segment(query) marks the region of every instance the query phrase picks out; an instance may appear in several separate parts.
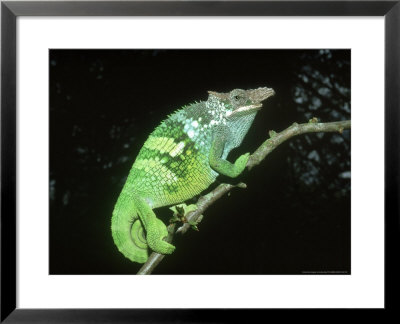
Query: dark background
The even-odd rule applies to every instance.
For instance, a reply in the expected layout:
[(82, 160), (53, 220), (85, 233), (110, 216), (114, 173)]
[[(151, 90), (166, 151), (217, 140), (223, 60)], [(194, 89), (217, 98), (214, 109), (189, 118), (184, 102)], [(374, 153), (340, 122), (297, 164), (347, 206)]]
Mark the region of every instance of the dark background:
[[(243, 152), (252, 152), (267, 138), (269, 130), (282, 131), (294, 122), (303, 123), (315, 116), (323, 122), (350, 119), (350, 50), (50, 50), (50, 274), (135, 274), (141, 265), (133, 263), (120, 254), (113, 242), (110, 229), (112, 210), (136, 155), (152, 130), (170, 113), (188, 103), (207, 99), (207, 90), (225, 92), (237, 88), (246, 89), (267, 86), (275, 89), (276, 95), (263, 105), (241, 147), (231, 153), (227, 160), (233, 161)], [(198, 232), (192, 231), (174, 238), (175, 252), (160, 263), (153, 274), (297, 274), (310, 272), (350, 273), (350, 131), (345, 131), (342, 135), (330, 133), (308, 134), (293, 138), (273, 151), (261, 165), (237, 179), (217, 178), (232, 183), (245, 182), (249, 188), (234, 190), (207, 210)], [(167, 206), (154, 211), (166, 223), (171, 214)]]

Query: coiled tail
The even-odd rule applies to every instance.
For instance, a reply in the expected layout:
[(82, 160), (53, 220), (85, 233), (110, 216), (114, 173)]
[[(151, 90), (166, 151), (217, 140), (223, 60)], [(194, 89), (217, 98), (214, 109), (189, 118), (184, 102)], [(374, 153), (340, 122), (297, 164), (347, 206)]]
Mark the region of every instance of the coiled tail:
[(113, 239), (118, 249), (125, 257), (134, 262), (145, 263), (148, 258), (148, 247), (143, 226), (138, 216), (138, 213), (133, 201), (122, 192), (116, 204), (112, 215), (111, 230)]

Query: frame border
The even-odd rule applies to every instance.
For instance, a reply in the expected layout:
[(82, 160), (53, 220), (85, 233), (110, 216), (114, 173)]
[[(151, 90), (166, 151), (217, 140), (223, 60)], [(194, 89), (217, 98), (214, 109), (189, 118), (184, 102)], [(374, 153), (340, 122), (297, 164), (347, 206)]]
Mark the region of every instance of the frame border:
[(391, 265), (400, 245), (399, 195), (400, 119), (400, 0), (390, 1), (292, 1), (263, 0), (259, 1), (164, 1), (1, 1), (1, 125), (1, 224), (1, 261), (0, 322), (15, 323), (27, 322), (54, 323), (79, 323), (96, 322), (109, 323), (152, 322), (242, 322), (252, 317), (265, 315), (265, 310), (245, 309), (236, 310), (216, 309), (212, 310), (164, 309), (16, 309), (16, 301), (16, 153), (16, 20), (18, 16), (384, 16), (385, 20), (385, 310), (395, 310), (397, 305), (391, 297), (396, 293), (399, 281), (395, 266)]

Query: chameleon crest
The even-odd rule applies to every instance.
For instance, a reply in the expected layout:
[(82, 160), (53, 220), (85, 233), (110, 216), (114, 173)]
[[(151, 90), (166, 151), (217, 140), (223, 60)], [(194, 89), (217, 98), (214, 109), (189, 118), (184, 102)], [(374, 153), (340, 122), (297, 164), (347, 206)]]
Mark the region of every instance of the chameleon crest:
[(146, 262), (150, 249), (161, 254), (171, 254), (175, 247), (163, 240), (168, 234), (165, 224), (152, 212), (154, 208), (182, 203), (198, 194), (210, 186), (219, 174), (235, 178), (243, 171), (249, 158), (249, 153), (243, 154), (233, 163), (226, 160), (230, 151), (241, 144), (264, 100), (275, 94), (273, 89), (264, 87), (250, 90), (235, 89), (227, 93), (209, 92), (208, 100), (191, 104), (179, 109), (162, 122), (150, 135), (141, 149), (133, 165), (113, 211), (111, 228), (114, 241), (120, 252), (131, 261), (142, 263)]

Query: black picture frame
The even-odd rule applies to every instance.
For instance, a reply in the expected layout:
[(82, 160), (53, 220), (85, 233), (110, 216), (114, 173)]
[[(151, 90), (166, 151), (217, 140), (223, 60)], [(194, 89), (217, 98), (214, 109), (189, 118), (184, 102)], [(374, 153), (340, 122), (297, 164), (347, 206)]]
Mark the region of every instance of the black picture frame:
[(16, 309), (16, 276), (16, 113), (16, 43), (17, 39), (16, 20), (18, 16), (384, 16), (385, 22), (385, 310), (394, 310), (396, 306), (394, 298), (398, 282), (396, 267), (390, 265), (398, 254), (399, 240), (399, 148), (399, 134), (400, 68), (399, 64), (400, 52), (400, 0), (394, 1), (147, 1), (103, 1), (99, 2), (77, 1), (2, 1), (1, 6), (1, 322), (12, 323), (28, 322), (49, 323), (84, 323), (91, 322), (114, 323), (143, 322), (232, 322), (241, 321), (245, 318), (264, 316), (265, 310), (225, 310), (221, 309), (207, 310), (180, 309)]

